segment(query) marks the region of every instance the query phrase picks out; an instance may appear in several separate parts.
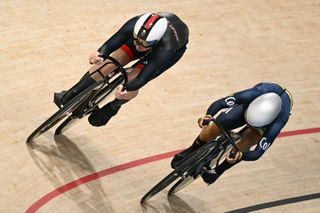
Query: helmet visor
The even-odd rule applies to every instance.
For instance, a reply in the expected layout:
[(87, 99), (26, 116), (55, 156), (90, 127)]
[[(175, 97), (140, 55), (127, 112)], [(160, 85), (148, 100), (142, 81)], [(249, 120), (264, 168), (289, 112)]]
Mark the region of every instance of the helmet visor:
[(146, 48), (148, 48), (154, 45), (154, 43), (155, 45), (157, 41), (156, 40), (150, 41), (146, 41), (141, 39), (137, 37), (137, 34), (136, 36), (134, 32), (133, 36), (134, 42), (135, 40), (137, 44), (142, 46)]

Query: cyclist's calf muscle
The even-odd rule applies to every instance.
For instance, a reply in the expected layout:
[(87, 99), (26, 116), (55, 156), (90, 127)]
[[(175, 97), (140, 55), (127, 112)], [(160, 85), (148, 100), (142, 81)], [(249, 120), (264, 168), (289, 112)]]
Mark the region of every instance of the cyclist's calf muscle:
[[(241, 139), (237, 144), (238, 147), (241, 152), (246, 152), (250, 151), (250, 148), (258, 144), (261, 138), (261, 134), (256, 130), (252, 128), (248, 128), (243, 134), (242, 138)], [(199, 136), (200, 140), (207, 142), (209, 142), (213, 140), (218, 136), (222, 134), (221, 133), (219, 129), (215, 124), (211, 124), (211, 125), (205, 128), (203, 128)]]

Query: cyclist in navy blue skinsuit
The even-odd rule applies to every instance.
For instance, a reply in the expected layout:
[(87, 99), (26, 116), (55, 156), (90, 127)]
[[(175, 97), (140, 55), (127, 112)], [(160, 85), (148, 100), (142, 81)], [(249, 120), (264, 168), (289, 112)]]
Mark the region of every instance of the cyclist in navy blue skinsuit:
[[(125, 65), (134, 60), (138, 60), (131, 68), (128, 72), (128, 76), (129, 82), (124, 91), (121, 86), (117, 89), (115, 100), (109, 103), (100, 109), (94, 111), (89, 117), (89, 123), (94, 126), (101, 126), (106, 124), (112, 116), (116, 114), (122, 105), (132, 99), (138, 94), (138, 90), (150, 81), (157, 77), (176, 63), (184, 54), (188, 42), (189, 32), (187, 25), (175, 14), (166, 12), (148, 13), (137, 16), (130, 19), (95, 52), (89, 56), (89, 62), (94, 65), (90, 72), (98, 69), (103, 63), (106, 57), (110, 55), (117, 60), (120, 64)], [(86, 73), (85, 77), (71, 89), (66, 92), (55, 93), (54, 101), (59, 108), (64, 105), (78, 94), (100, 79), (99, 75), (90, 75)], [(113, 68), (110, 64), (101, 69), (104, 75), (109, 75)]]
[[(206, 183), (211, 184), (224, 172), (242, 160), (249, 161), (253, 161), (259, 159), (272, 144), (282, 129), (286, 124), (289, 118), (293, 103), (291, 95), (284, 87), (277, 83), (272, 83), (262, 82), (249, 89), (238, 92), (214, 102), (209, 107), (205, 116), (199, 119), (199, 125), (202, 129), (201, 133), (190, 147), (175, 156), (170, 164), (174, 169), (183, 158), (206, 143), (217, 137), (220, 133), (218, 127), (212, 122), (207, 126), (202, 126), (203, 120), (212, 118), (222, 109), (226, 109), (218, 115), (217, 119), (227, 131), (246, 125), (248, 126), (241, 140), (238, 144), (240, 152), (236, 153), (234, 159), (229, 155), (216, 169), (209, 170), (202, 174), (202, 178)], [(257, 145), (254, 150), (250, 151), (250, 147)]]

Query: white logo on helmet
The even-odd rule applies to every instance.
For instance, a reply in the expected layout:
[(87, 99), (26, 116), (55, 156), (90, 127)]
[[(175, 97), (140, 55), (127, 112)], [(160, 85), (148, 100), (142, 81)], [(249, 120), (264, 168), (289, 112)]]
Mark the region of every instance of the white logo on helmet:
[(253, 100), (250, 104), (245, 113), (245, 118), (248, 124), (253, 127), (262, 127), (267, 125), (271, 123), (278, 115), (281, 109), (282, 103), (280, 96), (275, 93), (271, 92), (262, 95)]

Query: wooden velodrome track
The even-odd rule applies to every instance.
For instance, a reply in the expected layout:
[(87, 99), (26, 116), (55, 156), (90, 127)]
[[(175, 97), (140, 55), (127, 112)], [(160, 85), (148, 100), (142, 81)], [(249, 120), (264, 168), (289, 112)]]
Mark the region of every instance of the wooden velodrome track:
[[(320, 134), (319, 104), (320, 84), (320, 0), (284, 0), (172, 1), (167, 0), (157, 1), (112, 1), (2, 0), (0, 4), (0, 100), (0, 130), (1, 138), (0, 161), (1, 168), (0, 181), (0, 212), (227, 212), (246, 212), (257, 210), (264, 212), (320, 212), (320, 206)], [(28, 135), (57, 109), (52, 102), (53, 92), (68, 88), (76, 82), (89, 67), (88, 55), (95, 50), (129, 18), (147, 11), (170, 11), (176, 13), (188, 24), (190, 31), (190, 40), (186, 54), (178, 63), (164, 74), (144, 87), (137, 98), (125, 105), (117, 116), (105, 127), (93, 128), (84, 120), (60, 137), (53, 137), (54, 129), (39, 137), (33, 146), (27, 146), (25, 142)], [(277, 81), (283, 83), (292, 92), (294, 99), (294, 111), (281, 136), (258, 162), (243, 162), (223, 175), (214, 185), (208, 187), (199, 180), (174, 196), (167, 198), (167, 189), (157, 195), (144, 206), (140, 206), (139, 200), (153, 185), (171, 171), (169, 165), (171, 157), (175, 151), (189, 146), (200, 130), (196, 123), (197, 118), (203, 115), (213, 100), (254, 85), (261, 81)]]

